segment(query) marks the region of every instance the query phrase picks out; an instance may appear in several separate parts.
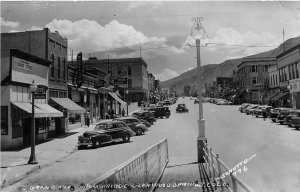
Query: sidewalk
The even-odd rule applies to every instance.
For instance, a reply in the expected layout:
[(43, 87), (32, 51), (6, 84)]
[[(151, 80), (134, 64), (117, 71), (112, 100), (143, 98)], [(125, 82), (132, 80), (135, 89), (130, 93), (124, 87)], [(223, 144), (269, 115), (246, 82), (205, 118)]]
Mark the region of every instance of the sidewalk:
[(23, 149), (19, 151), (1, 151), (1, 188), (11, 185), (21, 180), (30, 174), (38, 170), (51, 165), (56, 162), (57, 162), (73, 153), (77, 151), (77, 142), (78, 136), (82, 134), (85, 131), (94, 129), (95, 123), (88, 128), (86, 127), (82, 127), (72, 130), (66, 134), (43, 143), (36, 145), (35, 150), (38, 164), (32, 165), (28, 164), (31, 149), (30, 147)]
[[(191, 162), (187, 160), (180, 159), (170, 159), (170, 161), (165, 169), (161, 179), (159, 183), (161, 185), (155, 189), (155, 192), (183, 192), (181, 191), (197, 192), (201, 191), (206, 192), (217, 192), (221, 191), (221, 187), (212, 187), (213, 180), (209, 176), (204, 164), (200, 164), (196, 162)], [(224, 192), (228, 190), (224, 186)]]

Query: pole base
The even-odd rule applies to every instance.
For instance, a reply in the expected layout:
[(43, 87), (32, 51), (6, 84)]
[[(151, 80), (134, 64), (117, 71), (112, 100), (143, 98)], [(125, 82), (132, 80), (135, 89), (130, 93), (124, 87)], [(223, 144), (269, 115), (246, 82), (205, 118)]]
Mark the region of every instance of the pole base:
[(36, 157), (31, 155), (29, 160), (28, 163), (29, 164), (38, 164), (37, 159), (36, 161)]
[(205, 137), (199, 137), (197, 138), (197, 142), (198, 158), (198, 163), (205, 163), (205, 155), (204, 151), (205, 145), (203, 144), (207, 143), (207, 138)]

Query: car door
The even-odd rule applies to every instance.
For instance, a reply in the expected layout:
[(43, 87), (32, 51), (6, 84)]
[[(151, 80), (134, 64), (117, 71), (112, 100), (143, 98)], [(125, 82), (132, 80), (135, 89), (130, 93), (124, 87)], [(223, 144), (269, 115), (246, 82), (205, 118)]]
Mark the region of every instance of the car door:
[(112, 139), (116, 139), (117, 137), (118, 132), (118, 128), (116, 124), (117, 123), (111, 123), (113, 124), (108, 124), (107, 129), (106, 127), (105, 133), (110, 135), (112, 138)]

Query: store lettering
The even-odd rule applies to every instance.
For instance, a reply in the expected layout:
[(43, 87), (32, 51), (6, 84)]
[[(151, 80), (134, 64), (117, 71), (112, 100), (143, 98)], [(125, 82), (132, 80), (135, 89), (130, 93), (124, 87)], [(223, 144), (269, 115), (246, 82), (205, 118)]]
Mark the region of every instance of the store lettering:
[(32, 71), (32, 65), (29, 64), (31, 63), (28, 63), (22, 60), (15, 60), (14, 62), (14, 66), (17, 68), (26, 69), (24, 70)]

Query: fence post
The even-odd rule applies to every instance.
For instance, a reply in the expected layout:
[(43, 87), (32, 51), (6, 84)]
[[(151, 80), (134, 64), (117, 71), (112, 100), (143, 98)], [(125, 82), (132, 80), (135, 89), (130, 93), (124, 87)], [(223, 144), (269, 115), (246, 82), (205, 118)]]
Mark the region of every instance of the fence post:
[(232, 173), (233, 172), (230, 172), (230, 176), (232, 181), (232, 188), (233, 192), (237, 192), (237, 186), (236, 181)]
[(223, 185), (223, 183), (222, 179), (220, 179), (222, 173), (221, 170), (221, 166), (219, 160), (219, 155), (217, 152), (216, 157), (216, 158), (218, 169), (218, 176), (221, 183), (221, 192), (225, 191), (224, 190)]
[(215, 176), (213, 164), (214, 165), (212, 150), (211, 146), (210, 148), (210, 152), (211, 164), (212, 178), (216, 177)]

